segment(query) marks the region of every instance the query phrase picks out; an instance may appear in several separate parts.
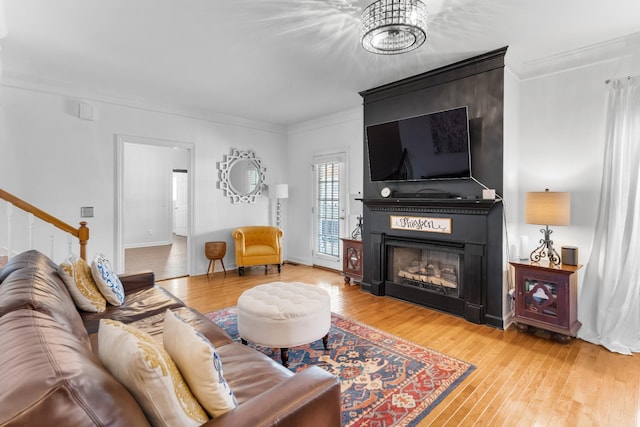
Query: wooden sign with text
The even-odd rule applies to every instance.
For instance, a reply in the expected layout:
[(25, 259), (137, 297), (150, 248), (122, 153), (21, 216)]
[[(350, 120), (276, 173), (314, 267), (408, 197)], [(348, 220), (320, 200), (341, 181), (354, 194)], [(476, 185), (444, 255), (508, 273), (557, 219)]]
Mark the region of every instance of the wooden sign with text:
[(407, 230), (437, 233), (451, 234), (451, 218), (432, 218), (422, 217), (398, 216), (390, 215), (390, 225), (391, 229)]

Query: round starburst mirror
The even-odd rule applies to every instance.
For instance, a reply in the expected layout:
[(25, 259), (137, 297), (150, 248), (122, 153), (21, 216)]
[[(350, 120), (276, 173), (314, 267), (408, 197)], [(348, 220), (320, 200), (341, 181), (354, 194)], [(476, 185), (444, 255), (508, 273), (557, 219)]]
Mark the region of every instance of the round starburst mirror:
[(230, 154), (225, 156), (223, 161), (218, 163), (219, 175), (219, 188), (223, 191), (225, 195), (231, 198), (232, 203), (254, 203), (257, 197), (261, 195), (265, 180), (265, 175), (266, 169), (260, 160), (256, 156), (254, 150), (248, 150), (244, 151), (232, 148)]

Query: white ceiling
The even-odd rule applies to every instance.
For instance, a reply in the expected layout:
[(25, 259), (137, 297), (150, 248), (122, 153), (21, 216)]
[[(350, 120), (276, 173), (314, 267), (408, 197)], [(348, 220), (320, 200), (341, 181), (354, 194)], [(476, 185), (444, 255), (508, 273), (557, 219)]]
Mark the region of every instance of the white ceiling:
[(207, 113), (220, 113), (280, 125), (289, 125), (362, 105), (358, 92), (508, 45), (507, 62), (523, 64), (628, 35), (640, 31), (640, 0), (425, 0), (430, 14), (427, 42), (418, 50), (402, 55), (380, 56), (366, 52), (359, 44), (359, 15), (371, 0), (4, 0), (6, 37), (1, 40), (4, 78), (29, 78), (60, 87), (71, 87), (89, 93)]

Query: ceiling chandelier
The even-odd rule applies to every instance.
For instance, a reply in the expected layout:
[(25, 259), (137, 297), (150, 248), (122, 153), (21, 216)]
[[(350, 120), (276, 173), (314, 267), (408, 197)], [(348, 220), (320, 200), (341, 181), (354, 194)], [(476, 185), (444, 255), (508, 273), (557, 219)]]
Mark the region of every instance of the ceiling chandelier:
[(397, 54), (411, 51), (422, 45), (426, 38), (426, 26), (427, 12), (425, 3), (420, 0), (377, 0), (364, 10), (362, 16), (362, 45), (369, 52), (380, 54)]

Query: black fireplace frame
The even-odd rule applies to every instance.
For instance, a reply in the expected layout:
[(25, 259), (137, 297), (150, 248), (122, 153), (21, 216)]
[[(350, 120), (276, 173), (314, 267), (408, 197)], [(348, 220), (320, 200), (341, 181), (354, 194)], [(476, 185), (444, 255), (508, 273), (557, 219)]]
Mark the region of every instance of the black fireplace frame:
[[(368, 237), (363, 241), (364, 275), (361, 286), (363, 290), (379, 296), (389, 296), (443, 311), (462, 317), (471, 322), (503, 327), (502, 304), (503, 283), (502, 278), (502, 205), (499, 201), (489, 200), (388, 199), (364, 199), (364, 234)], [(464, 286), (462, 298), (455, 299), (419, 289), (396, 285), (387, 281), (387, 243), (399, 242), (422, 242), (426, 245), (440, 245), (461, 248), (464, 267), (460, 273)], [(446, 234), (409, 230), (392, 229), (390, 219), (391, 215), (399, 215), (451, 219), (451, 232)]]

